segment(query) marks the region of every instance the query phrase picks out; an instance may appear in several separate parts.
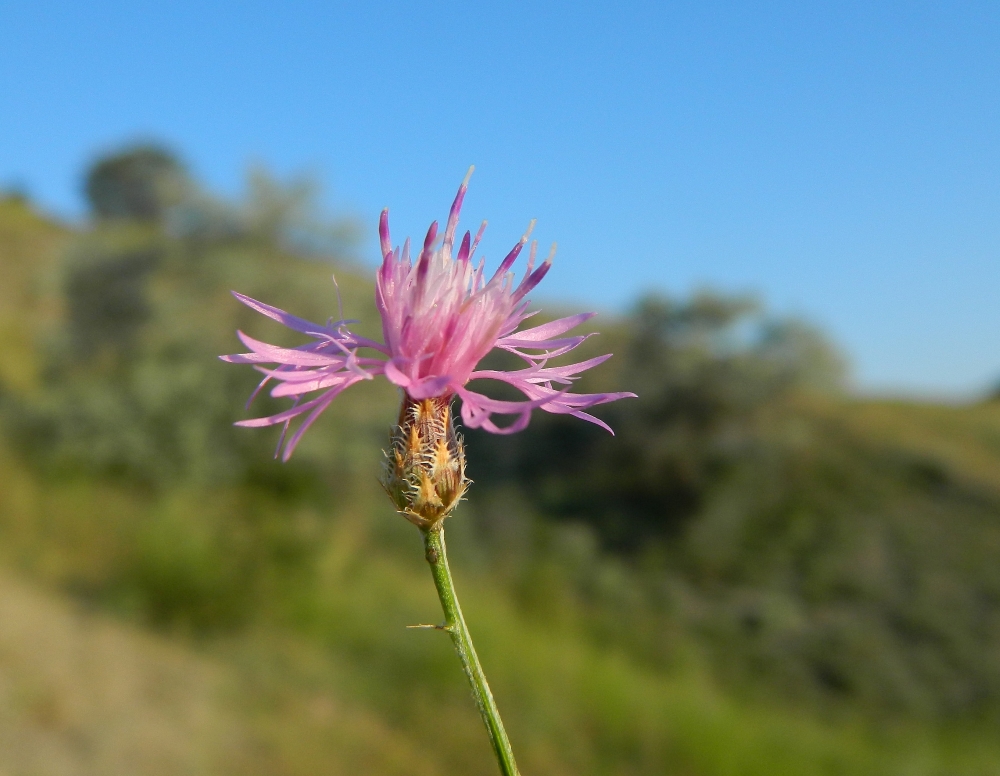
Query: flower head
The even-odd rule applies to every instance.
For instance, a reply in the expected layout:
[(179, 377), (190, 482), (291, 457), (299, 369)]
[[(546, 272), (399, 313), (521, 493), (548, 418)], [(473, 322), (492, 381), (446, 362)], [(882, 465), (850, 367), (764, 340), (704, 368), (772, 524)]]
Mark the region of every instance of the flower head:
[[(221, 357), (225, 361), (254, 364), (265, 376), (254, 395), (268, 383), (276, 382), (270, 395), (291, 397), (296, 403), (289, 409), (268, 417), (239, 421), (242, 426), (288, 425), (296, 417), (305, 416), (297, 430), (285, 441), (283, 459), (288, 459), (304, 432), (341, 392), (357, 382), (383, 375), (414, 400), (460, 398), (462, 420), (466, 426), (500, 434), (514, 433), (526, 427), (533, 409), (576, 416), (612, 431), (604, 422), (585, 411), (593, 406), (636, 395), (628, 392), (585, 394), (569, 393), (569, 388), (580, 373), (605, 361), (611, 354), (564, 366), (548, 366), (548, 361), (577, 347), (590, 335), (563, 336), (595, 314), (583, 313), (517, 332), (519, 325), (530, 316), (526, 295), (540, 282), (550, 268), (554, 252), (536, 269), (537, 242), (530, 246), (526, 272), (517, 283), (511, 269), (528, 242), (533, 224), (488, 279), (482, 261), (475, 265), (472, 260), (486, 225), (484, 221), (475, 238), (467, 231), (454, 252), (456, 230), (471, 170), (456, 195), (439, 244), (437, 222), (432, 224), (414, 263), (411, 259), (408, 239), (401, 250), (390, 241), (387, 209), (381, 213), (379, 230), (383, 260), (376, 277), (376, 304), (381, 315), (384, 344), (353, 334), (344, 320), (318, 325), (234, 292), (237, 299), (261, 313), (312, 338), (310, 343), (291, 349), (264, 343), (237, 332), (250, 352)], [(468, 387), (470, 380), (496, 380), (512, 386), (525, 397), (521, 401), (495, 400)], [(495, 348), (518, 355), (526, 367), (510, 371), (476, 369), (482, 359)], [(512, 423), (502, 427), (493, 422), (494, 415), (516, 416)]]

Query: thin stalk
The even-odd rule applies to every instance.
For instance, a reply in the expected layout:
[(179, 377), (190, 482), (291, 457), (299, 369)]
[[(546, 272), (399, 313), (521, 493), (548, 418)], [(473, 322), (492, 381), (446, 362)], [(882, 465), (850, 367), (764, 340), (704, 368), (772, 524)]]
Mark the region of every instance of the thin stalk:
[(513, 753), (498, 710), (476, 653), (456, 595), (447, 560), (443, 526), (440, 521), (436, 526), (422, 531), (425, 541), (426, 559), (430, 565), (435, 584), (445, 616), (445, 623), (441, 628), (449, 633), (466, 675), (472, 688), (474, 697), (486, 727), (503, 776), (519, 776)]

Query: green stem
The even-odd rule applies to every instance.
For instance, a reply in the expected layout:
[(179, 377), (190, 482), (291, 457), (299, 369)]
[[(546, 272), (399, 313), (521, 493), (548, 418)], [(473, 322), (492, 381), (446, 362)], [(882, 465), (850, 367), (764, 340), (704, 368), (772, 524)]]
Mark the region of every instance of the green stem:
[(443, 525), (439, 522), (436, 526), (423, 530), (427, 560), (430, 566), (446, 620), (443, 627), (450, 635), (472, 689), (478, 707), (486, 727), (503, 776), (519, 776), (512, 750), (491, 692), (476, 653), (456, 595), (447, 559)]

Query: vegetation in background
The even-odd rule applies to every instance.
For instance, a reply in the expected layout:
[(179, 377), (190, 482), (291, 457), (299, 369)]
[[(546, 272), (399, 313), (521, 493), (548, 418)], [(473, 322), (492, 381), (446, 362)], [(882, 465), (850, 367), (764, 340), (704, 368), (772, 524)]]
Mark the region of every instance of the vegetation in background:
[[(19, 197), (0, 201), (0, 557), (6, 567), (101, 613), (71, 614), (63, 602), (13, 607), (0, 631), (0, 674), (20, 676), (28, 699), (37, 673), (47, 702), (0, 695), (10, 729), (85, 740), (106, 760), (81, 758), (76, 772), (311, 773), (491, 773), (493, 766), (446, 640), (402, 627), (437, 615), (413, 527), (391, 513), (374, 477), (399, 401), (389, 385), (342, 395), (305, 439), (289, 465), (273, 461), (275, 437), (231, 427), (255, 379), (215, 358), (238, 347), (233, 332), (289, 337), (230, 299), (231, 287), (321, 320), (339, 315), (331, 274), (360, 333), (377, 333), (368, 274), (329, 256), (349, 245), (354, 226), (320, 219), (303, 184), (282, 185), (258, 169), (243, 204), (225, 203), (202, 191), (172, 154), (140, 146), (96, 162), (86, 178), (94, 219), (85, 230), (54, 224)], [(844, 395), (844, 361), (820, 334), (802, 322), (772, 319), (753, 300), (704, 294), (687, 301), (647, 298), (586, 345), (616, 356), (582, 381), (581, 390), (635, 390), (641, 398), (598, 409), (618, 436), (537, 413), (527, 431), (509, 438), (467, 433), (472, 494), (449, 524), (459, 586), (526, 774), (983, 774), (1000, 772), (1000, 750), (990, 728), (1000, 701), (1000, 403), (953, 407), (854, 400)], [(103, 719), (137, 718), (162, 733), (171, 757), (129, 771), (99, 726), (78, 710), (94, 702), (78, 669), (60, 668), (60, 680), (43, 678), (65, 657), (34, 658), (8, 634), (54, 632), (85, 645), (100, 662), (103, 648), (64, 623), (74, 616), (113, 632), (138, 663), (209, 677), (188, 701), (124, 693)], [(204, 740), (174, 720), (185, 703), (201, 704)], [(30, 759), (0, 763), (13, 772), (57, 772)], [(11, 602), (39, 595), (4, 581)], [(29, 609), (50, 625), (16, 625)]]

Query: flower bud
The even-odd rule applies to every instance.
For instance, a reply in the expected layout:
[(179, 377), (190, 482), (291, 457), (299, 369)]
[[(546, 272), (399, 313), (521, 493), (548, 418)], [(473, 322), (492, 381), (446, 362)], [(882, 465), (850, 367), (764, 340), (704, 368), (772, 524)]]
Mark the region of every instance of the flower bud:
[(461, 499), (469, 483), (465, 475), (465, 457), (461, 438), (456, 432), (452, 416), (450, 396), (416, 400), (405, 394), (400, 411), (399, 420), (390, 437), (390, 449), (385, 452), (385, 461), (380, 481), (401, 514), (420, 528), (432, 528), (449, 514)]

